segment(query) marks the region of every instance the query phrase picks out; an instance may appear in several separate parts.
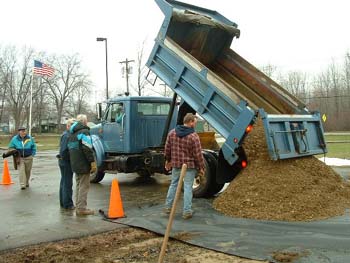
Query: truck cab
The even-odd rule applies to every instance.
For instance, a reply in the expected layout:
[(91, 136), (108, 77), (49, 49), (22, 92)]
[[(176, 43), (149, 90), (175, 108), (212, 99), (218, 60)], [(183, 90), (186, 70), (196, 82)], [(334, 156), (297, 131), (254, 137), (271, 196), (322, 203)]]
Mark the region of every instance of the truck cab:
[[(164, 159), (161, 146), (163, 135), (169, 131), (164, 131), (169, 114), (171, 109), (172, 99), (163, 97), (136, 97), (128, 96), (126, 97), (119, 97), (109, 100), (100, 123), (91, 128), (95, 156), (99, 170), (96, 175), (92, 175), (91, 182), (98, 182), (102, 180), (106, 171), (131, 172), (138, 172), (141, 174), (152, 174), (156, 172), (164, 172)], [(169, 130), (175, 127), (177, 115), (177, 111), (175, 108), (170, 121)]]

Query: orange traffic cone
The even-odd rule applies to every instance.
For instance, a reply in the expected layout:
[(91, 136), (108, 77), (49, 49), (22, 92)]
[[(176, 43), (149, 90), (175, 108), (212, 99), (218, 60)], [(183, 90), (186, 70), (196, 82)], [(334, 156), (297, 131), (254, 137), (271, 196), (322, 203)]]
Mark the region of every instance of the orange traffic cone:
[(12, 182), (8, 166), (8, 162), (5, 158), (4, 163), (3, 172), (2, 183), (1, 181), (0, 185), (9, 185), (15, 183), (13, 182)]
[(119, 185), (117, 179), (113, 179), (112, 182), (110, 197), (110, 201), (108, 214), (108, 218), (110, 218), (111, 219), (124, 217), (124, 213), (123, 208), (121, 197), (119, 189)]

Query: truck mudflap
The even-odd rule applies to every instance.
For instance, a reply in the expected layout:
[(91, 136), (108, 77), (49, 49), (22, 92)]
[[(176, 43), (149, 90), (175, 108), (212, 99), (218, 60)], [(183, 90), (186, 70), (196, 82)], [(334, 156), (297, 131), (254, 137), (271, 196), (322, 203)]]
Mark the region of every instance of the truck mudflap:
[(321, 121), (320, 115), (318, 112), (306, 115), (280, 115), (267, 114), (263, 109), (259, 109), (259, 113), (262, 118), (264, 127), (266, 140), (269, 154), (272, 160), (293, 158), (318, 154), (323, 154), (327, 152), (323, 128)]

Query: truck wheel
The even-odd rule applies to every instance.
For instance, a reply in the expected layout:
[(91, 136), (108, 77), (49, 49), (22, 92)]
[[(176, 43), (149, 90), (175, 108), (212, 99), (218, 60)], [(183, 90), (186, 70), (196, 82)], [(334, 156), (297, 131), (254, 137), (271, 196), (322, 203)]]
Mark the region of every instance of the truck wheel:
[(90, 176), (90, 182), (93, 183), (98, 183), (103, 180), (104, 176), (105, 176), (105, 172), (103, 171), (98, 171), (95, 173), (91, 173)]
[[(105, 172), (98, 169), (97, 168), (97, 172), (94, 173), (90, 173), (90, 182), (93, 183), (98, 183), (103, 180), (104, 176), (105, 176)], [(93, 154), (94, 158), (94, 160), (97, 164), (97, 160), (95, 150), (94, 150)]]
[(222, 188), (224, 184), (218, 184), (217, 185), (215, 175), (216, 177), (216, 167), (217, 163), (216, 159), (211, 153), (207, 152), (206, 152), (202, 155), (204, 156), (205, 168), (205, 173), (204, 177), (202, 177), (196, 176), (193, 186), (193, 195), (195, 198), (210, 197), (214, 195), (219, 192)]
[(150, 172), (151, 171), (145, 170), (140, 170), (136, 172), (138, 173), (137, 174), (141, 177), (149, 178), (155, 174)]
[(208, 191), (206, 196), (209, 197), (211, 197), (215, 195), (219, 192), (221, 191), (221, 190), (224, 186), (224, 184), (220, 184), (216, 182), (216, 175), (217, 161), (217, 157), (213, 154), (209, 154), (208, 156), (211, 160), (211, 163), (210, 161), (209, 165), (211, 169), (211, 180)]

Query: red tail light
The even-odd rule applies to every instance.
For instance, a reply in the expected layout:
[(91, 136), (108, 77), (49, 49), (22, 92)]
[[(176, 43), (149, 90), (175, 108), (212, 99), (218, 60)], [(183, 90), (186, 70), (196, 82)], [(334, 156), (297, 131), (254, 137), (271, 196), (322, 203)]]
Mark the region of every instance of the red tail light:
[(247, 161), (243, 160), (241, 163), (242, 168), (246, 168), (247, 166)]
[(252, 131), (253, 127), (252, 125), (248, 125), (246, 128), (246, 133), (248, 133)]

